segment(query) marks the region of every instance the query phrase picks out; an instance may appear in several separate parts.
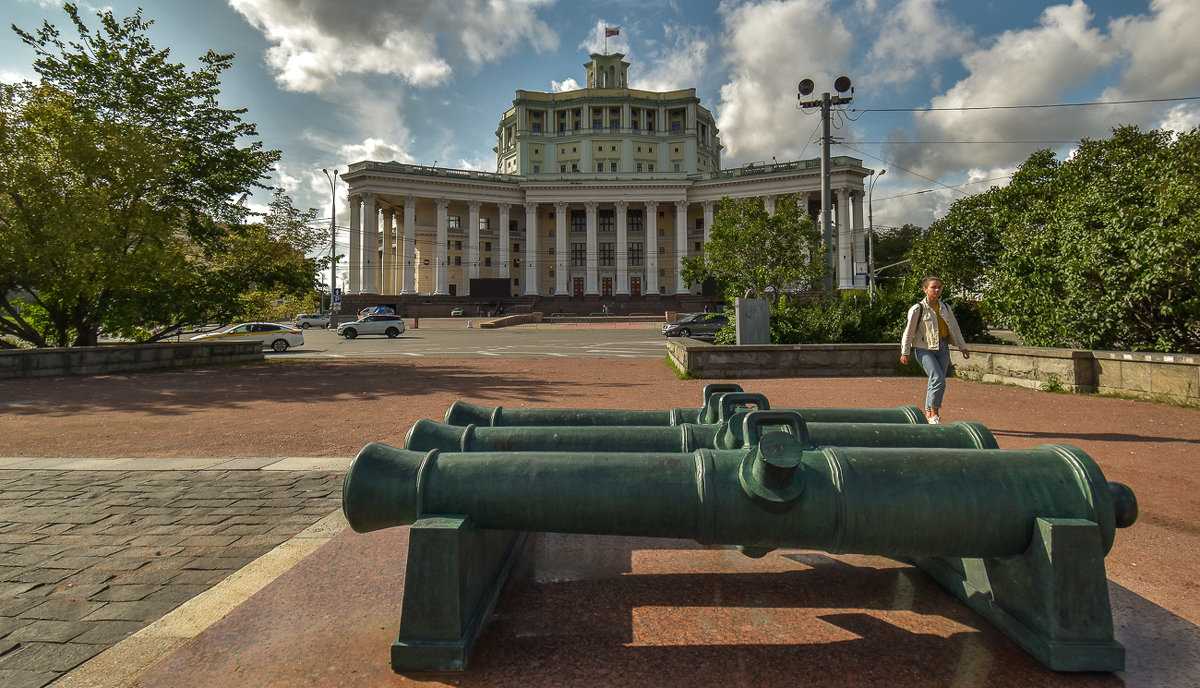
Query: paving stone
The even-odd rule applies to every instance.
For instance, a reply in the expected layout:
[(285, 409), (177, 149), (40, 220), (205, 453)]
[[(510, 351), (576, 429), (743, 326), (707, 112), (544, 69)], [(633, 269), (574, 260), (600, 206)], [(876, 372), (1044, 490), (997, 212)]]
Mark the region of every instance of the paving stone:
[(108, 588), (108, 584), (75, 585), (59, 583), (55, 587), (56, 589), (50, 595), (51, 598), (58, 598), (84, 600), (91, 599)]
[(101, 607), (103, 603), (78, 600), (65, 600), (59, 599), (46, 601), (21, 613), (19, 617), (23, 618), (49, 620), (74, 621), (81, 619)]
[(112, 585), (102, 592), (97, 594), (94, 599), (101, 601), (118, 601), (123, 602), (140, 600), (160, 589), (161, 585), (151, 584), (131, 584), (127, 585)]
[(90, 628), (90, 624), (79, 621), (38, 620), (21, 627), (9, 633), (6, 639), (25, 642), (64, 643), (85, 632)]
[(148, 621), (158, 619), (178, 605), (169, 603), (140, 601), (130, 602), (111, 602), (107, 603), (85, 618), (84, 621), (106, 621), (110, 620), (133, 621)]
[(46, 584), (51, 583), (56, 583), (71, 575), (71, 571), (59, 569), (52, 569), (34, 568), (30, 567), (16, 572), (8, 576), (8, 580), (17, 582)]
[(114, 621), (98, 621), (91, 629), (71, 640), (75, 643), (106, 646), (114, 645), (145, 627), (145, 623), (137, 621)]
[(59, 676), (61, 672), (39, 672), (20, 670), (4, 670), (0, 664), (0, 686), (7, 688), (41, 688), (53, 681)]
[[(9, 597), (0, 597), (0, 617), (15, 617), (40, 603), (40, 600), (23, 597)], [(19, 584), (22, 586), (27, 586), (31, 584)], [(22, 592), (26, 591), (30, 588), (26, 587)]]
[(0, 616), (0, 638), (4, 638), (17, 629), (27, 626), (35, 622), (33, 619), (23, 619), (15, 617)]
[(63, 672), (72, 669), (100, 652), (104, 649), (96, 645), (88, 645), (71, 643), (66, 645), (51, 643), (24, 643), (19, 648), (0, 659), (0, 668), (8, 670), (22, 670), (36, 672)]

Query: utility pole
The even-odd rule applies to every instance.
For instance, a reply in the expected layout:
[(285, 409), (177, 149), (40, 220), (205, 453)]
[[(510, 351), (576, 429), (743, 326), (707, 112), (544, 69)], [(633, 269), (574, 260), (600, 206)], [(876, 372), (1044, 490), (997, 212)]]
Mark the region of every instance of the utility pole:
[(873, 299), (876, 284), (875, 275), (873, 245), (874, 232), (873, 225), (873, 188), (877, 180), (885, 174), (887, 170), (883, 169), (876, 175), (873, 171), (868, 191), (868, 285), (869, 297)]
[[(837, 262), (835, 258), (835, 245), (832, 226), (831, 174), (830, 165), (830, 116), (831, 106), (845, 104), (852, 102), (853, 90), (850, 79), (844, 75), (835, 79), (834, 86), (839, 95), (834, 97), (828, 92), (824, 92), (819, 100), (805, 101), (801, 99), (813, 93), (815, 88), (813, 80), (807, 78), (798, 83), (798, 94), (799, 106), (804, 109), (819, 107), (822, 121), (821, 192), (821, 213), (822, 237), (827, 246), (825, 288), (830, 290), (837, 279)], [(847, 92), (852, 95), (846, 96), (840, 95)]]
[(331, 327), (336, 327), (336, 322), (333, 315), (336, 286), (336, 265), (337, 261), (336, 250), (336, 226), (335, 222), (336, 212), (336, 196), (335, 183), (338, 173), (337, 169), (333, 170), (332, 174), (324, 167), (322, 170), (330, 184), (331, 194), (330, 226), (331, 240), (330, 293), (330, 302), (329, 306)]

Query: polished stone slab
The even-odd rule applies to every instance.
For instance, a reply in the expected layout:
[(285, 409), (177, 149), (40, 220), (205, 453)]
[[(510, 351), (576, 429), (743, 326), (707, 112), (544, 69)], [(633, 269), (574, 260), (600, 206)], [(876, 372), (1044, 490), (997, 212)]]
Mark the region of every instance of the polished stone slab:
[(409, 528), (395, 528), (366, 535), (343, 532), (140, 677), (137, 686), (527, 685), (710, 686), (1181, 686), (1200, 685), (1200, 628), (1110, 582), (1118, 640), (1128, 649), (1125, 673), (1058, 673), (1048, 670), (916, 568), (892, 559), (789, 550), (750, 560), (731, 548), (702, 546), (688, 541), (534, 533), (527, 543), (464, 672), (394, 674), (389, 665), (389, 647), (396, 637)]

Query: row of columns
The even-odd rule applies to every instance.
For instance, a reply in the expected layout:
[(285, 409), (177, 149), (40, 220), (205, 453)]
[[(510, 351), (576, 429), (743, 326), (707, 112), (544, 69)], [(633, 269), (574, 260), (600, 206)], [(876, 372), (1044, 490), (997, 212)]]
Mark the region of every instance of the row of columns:
[[(397, 227), (396, 207), (381, 204), (376, 194), (364, 192), (349, 197), (350, 223), (348, 292), (416, 294), (416, 197), (408, 196), (403, 201), (403, 222)], [(866, 261), (866, 243), (862, 238), (862, 192), (843, 189), (837, 192), (837, 271), (839, 288), (862, 286), (854, 273), (855, 261)], [(448, 199), (436, 198), (436, 236), (431, 263), (435, 296), (449, 294), (448, 248)], [(540, 239), (537, 220), (538, 202), (524, 204), (526, 233), (523, 294), (540, 294)], [(555, 294), (568, 293), (572, 259), (567, 223), (569, 203), (555, 201)], [(615, 206), (615, 294), (630, 294), (630, 273), (628, 243), (628, 201), (616, 201)], [(657, 240), (658, 201), (645, 201), (643, 259), (646, 279), (643, 293), (659, 292)], [(585, 294), (599, 295), (599, 260), (598, 201), (586, 201), (586, 245)], [(681, 275), (682, 259), (688, 255), (687, 201), (675, 201), (675, 224), (674, 293), (689, 293)], [(479, 278), (480, 248), (479, 223), (483, 201), (468, 200), (468, 218), (465, 279)], [(497, 262), (507, 279), (510, 241), (509, 222), (511, 204), (500, 202), (498, 206), (499, 242)], [(700, 203), (703, 214), (703, 243), (708, 243), (715, 212), (714, 200)], [(774, 214), (776, 196), (764, 196), (766, 212)]]

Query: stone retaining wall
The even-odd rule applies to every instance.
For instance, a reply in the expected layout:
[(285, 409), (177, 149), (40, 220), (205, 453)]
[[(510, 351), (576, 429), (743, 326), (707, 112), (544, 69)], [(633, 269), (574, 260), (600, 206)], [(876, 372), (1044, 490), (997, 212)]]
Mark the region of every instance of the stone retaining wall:
[[(1145, 352), (1119, 352), (975, 344), (970, 346), (971, 359), (964, 359), (958, 351), (951, 349), (951, 365), (955, 375), (963, 379), (1019, 385), (1039, 389), (1060, 389), (1080, 393), (1126, 394), (1189, 403), (1200, 403), (1200, 355)], [(681, 338), (667, 340), (669, 354), (679, 368), (701, 379), (725, 379), (779, 377), (884, 376), (922, 373), (914, 364), (907, 367), (899, 365), (897, 344), (834, 344), (718, 346), (695, 339)]]
[(261, 343), (256, 341), (239, 342), (178, 342), (147, 344), (120, 344), (85, 347), (8, 350), (0, 350), (0, 378), (37, 377), (72, 375), (96, 375), (157, 369), (263, 360), (264, 356)]

